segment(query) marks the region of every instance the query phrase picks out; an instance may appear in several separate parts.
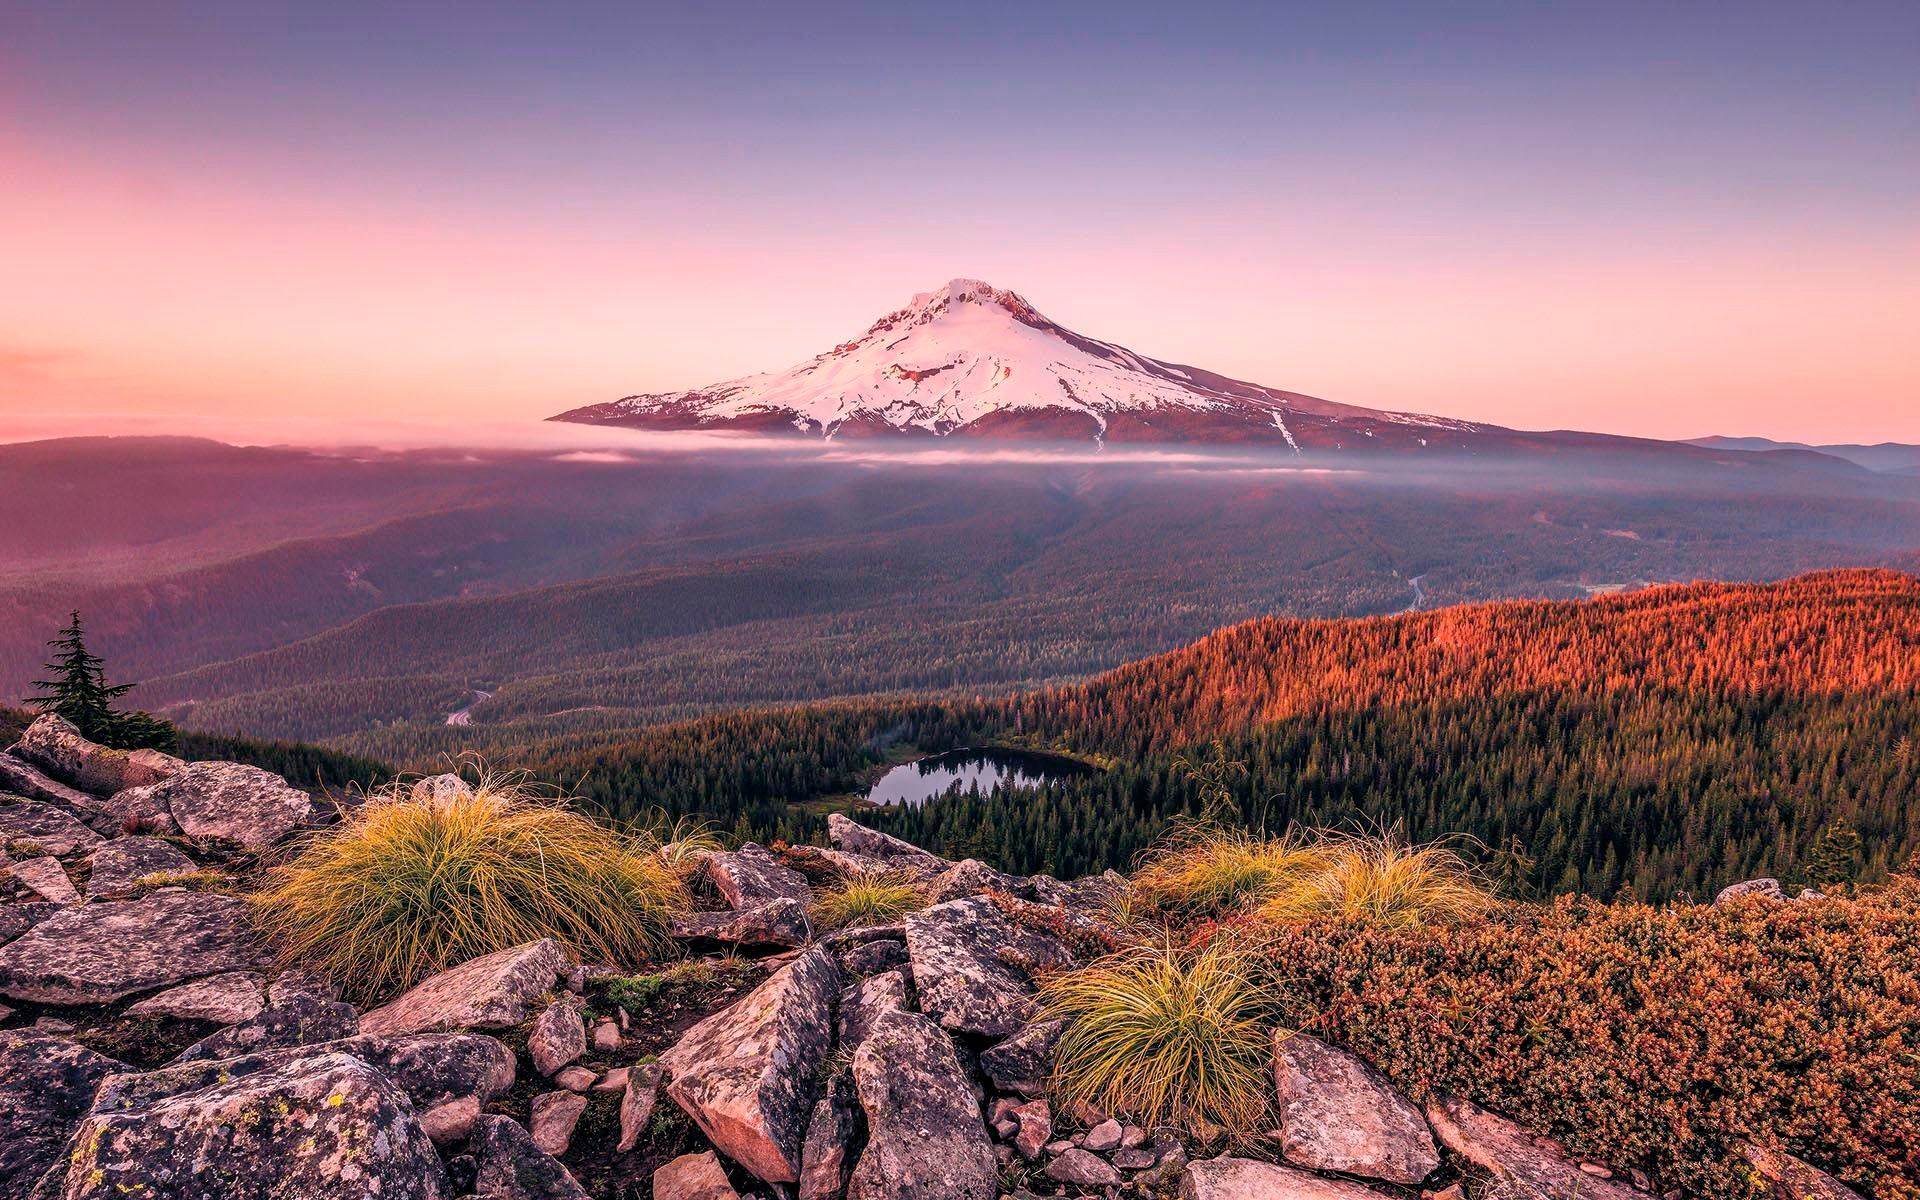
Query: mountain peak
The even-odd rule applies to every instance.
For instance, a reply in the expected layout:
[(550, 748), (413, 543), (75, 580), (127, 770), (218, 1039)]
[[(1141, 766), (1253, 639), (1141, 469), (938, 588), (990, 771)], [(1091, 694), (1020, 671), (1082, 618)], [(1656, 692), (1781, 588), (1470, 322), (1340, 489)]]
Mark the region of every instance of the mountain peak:
[(943, 436), (957, 434), (1006, 440), (1273, 443), (1287, 449), (1460, 449), (1471, 436), (1493, 427), (1339, 405), (1151, 358), (1071, 331), (1041, 315), (1023, 296), (980, 280), (959, 276), (879, 319), (860, 335), (789, 369), (672, 393), (640, 394), (558, 415), (557, 420), (626, 425), (651, 429), (712, 429), (809, 434), (824, 437), (890, 435)]

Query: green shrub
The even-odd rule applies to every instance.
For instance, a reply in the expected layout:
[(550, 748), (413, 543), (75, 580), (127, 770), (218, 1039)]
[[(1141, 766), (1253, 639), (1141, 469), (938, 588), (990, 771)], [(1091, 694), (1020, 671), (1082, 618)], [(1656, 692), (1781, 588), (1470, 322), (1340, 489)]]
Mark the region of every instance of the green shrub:
[(389, 994), (438, 971), (495, 950), (551, 936), (582, 957), (614, 963), (639, 961), (664, 948), (669, 920), (686, 908), (685, 890), (648, 839), (611, 830), (554, 801), (491, 782), (467, 797), (416, 803), (398, 789), (371, 799), (336, 827), (314, 836), (288, 866), (276, 870), (271, 887), (251, 898), (255, 920), (285, 962), (317, 967), (362, 1002)]
[(1286, 924), (1262, 930), (1270, 982), (1283, 1021), (1307, 1025), (1369, 1058), (1416, 1096), (1437, 1089), (1453, 1090), (1559, 1137), (1583, 1158), (1648, 1170), (1660, 1185), (1719, 1200), (1747, 1197), (1732, 1147), (1743, 1138), (1776, 1139), (1785, 1148), (1880, 1200), (1920, 1199), (1920, 880), (1898, 879), (1855, 899), (1660, 908), (1579, 900), (1502, 907), (1484, 920), (1410, 927), (1351, 921)]
[(1258, 1130), (1267, 1114), (1272, 1085), (1269, 1007), (1253, 957), (1223, 937), (1195, 950), (1164, 944), (1134, 948), (1043, 980), (1040, 992), (1044, 1014), (1067, 1021), (1055, 1058), (1053, 1090), (1063, 1103), (1084, 1102), (1110, 1114), (1125, 1114), (1150, 1127), (1177, 1127), (1208, 1138), (1218, 1127), (1243, 1133)]

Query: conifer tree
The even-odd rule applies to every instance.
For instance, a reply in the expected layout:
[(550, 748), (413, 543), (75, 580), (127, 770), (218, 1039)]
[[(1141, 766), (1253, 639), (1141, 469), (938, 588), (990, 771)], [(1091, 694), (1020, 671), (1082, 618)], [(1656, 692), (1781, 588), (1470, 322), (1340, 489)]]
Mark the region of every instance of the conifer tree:
[(147, 748), (172, 749), (178, 736), (172, 724), (143, 711), (119, 712), (112, 703), (133, 689), (133, 684), (110, 685), (105, 680), (104, 661), (86, 648), (82, 618), (77, 611), (71, 612), (70, 621), (49, 644), (56, 655), (44, 666), (50, 677), (32, 684), (41, 693), (31, 701), (40, 713), (57, 715), (74, 725), (83, 736), (109, 746), (125, 749)]
[(1806, 873), (1809, 881), (1817, 887), (1824, 888), (1842, 887), (1856, 881), (1862, 854), (1861, 839), (1849, 820), (1843, 817), (1824, 828), (1809, 851)]

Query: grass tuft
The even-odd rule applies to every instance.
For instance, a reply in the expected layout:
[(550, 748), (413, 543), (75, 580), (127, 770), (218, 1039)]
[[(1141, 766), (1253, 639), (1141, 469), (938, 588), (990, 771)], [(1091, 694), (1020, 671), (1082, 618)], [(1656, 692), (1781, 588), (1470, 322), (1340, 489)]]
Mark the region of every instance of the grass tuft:
[(1334, 918), (1391, 926), (1457, 922), (1481, 916), (1496, 904), (1493, 895), (1473, 863), (1443, 843), (1413, 846), (1395, 834), (1385, 832), (1362, 835), (1322, 834), (1316, 843), (1317, 863), (1263, 902), (1257, 913), (1267, 920), (1287, 923)]
[(816, 928), (823, 931), (886, 923), (927, 906), (927, 898), (909, 875), (897, 873), (879, 872), (849, 876), (833, 887), (818, 893), (809, 910), (809, 918)]
[(1107, 1113), (1123, 1114), (1151, 1127), (1176, 1127), (1206, 1138), (1221, 1129), (1243, 1131), (1260, 1128), (1269, 1110), (1271, 1052), (1268, 1007), (1251, 953), (1223, 938), (1195, 950), (1162, 943), (1131, 949), (1042, 981), (1043, 1013), (1067, 1021), (1056, 1055), (1052, 1087), (1063, 1105), (1081, 1101)]
[(1272, 899), (1320, 864), (1322, 853), (1316, 844), (1291, 834), (1277, 838), (1258, 838), (1246, 833), (1200, 825), (1180, 831), (1147, 858), (1131, 879), (1131, 908), (1180, 918), (1208, 919), (1246, 912)]
[(551, 936), (584, 958), (616, 963), (637, 962), (664, 948), (669, 920), (688, 906), (683, 884), (656, 855), (657, 845), (648, 837), (615, 831), (523, 786), (487, 780), (470, 796), (418, 804), (397, 787), (374, 796), (335, 827), (314, 836), (291, 863), (275, 871), (271, 886), (251, 898), (255, 921), (273, 944), (281, 961), (319, 969), (361, 1002), (386, 996), (441, 970), (491, 951)]

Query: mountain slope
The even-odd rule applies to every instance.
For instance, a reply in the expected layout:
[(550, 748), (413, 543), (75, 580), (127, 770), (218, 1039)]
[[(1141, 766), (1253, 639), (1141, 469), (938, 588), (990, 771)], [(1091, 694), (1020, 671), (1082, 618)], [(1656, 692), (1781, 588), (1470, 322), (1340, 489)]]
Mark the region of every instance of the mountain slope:
[(658, 429), (719, 429), (851, 437), (911, 435), (1066, 441), (1265, 443), (1292, 449), (1471, 449), (1517, 435), (1498, 427), (1443, 418), (1365, 409), (1256, 385), (1149, 357), (1075, 333), (1041, 315), (1024, 298), (977, 280), (956, 279), (878, 321), (859, 337), (795, 367), (680, 392), (636, 395), (559, 414), (552, 420)]

